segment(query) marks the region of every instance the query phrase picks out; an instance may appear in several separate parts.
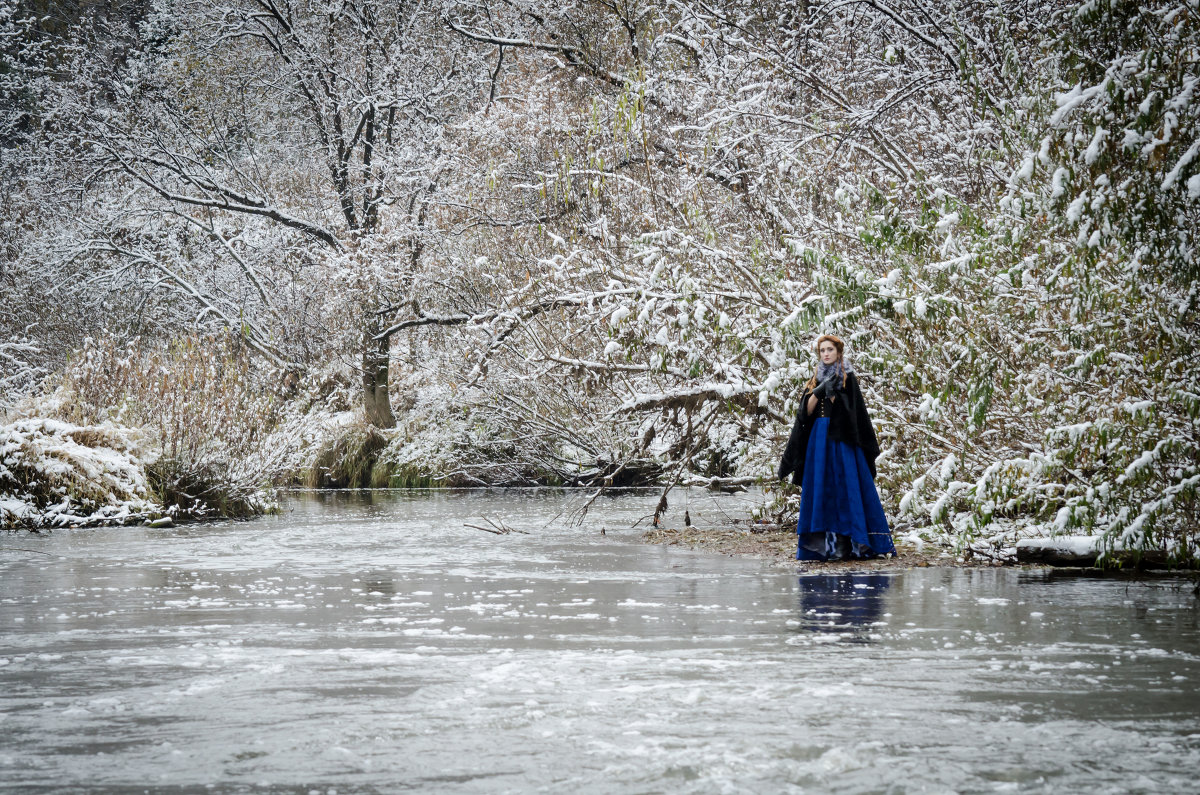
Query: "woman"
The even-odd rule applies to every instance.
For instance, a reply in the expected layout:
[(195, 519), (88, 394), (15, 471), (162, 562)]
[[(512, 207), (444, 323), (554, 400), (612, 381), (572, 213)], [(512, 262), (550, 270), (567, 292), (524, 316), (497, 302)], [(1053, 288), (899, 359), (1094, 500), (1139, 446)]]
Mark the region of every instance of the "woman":
[(819, 361), (816, 373), (803, 390), (799, 411), (780, 465), (779, 477), (782, 481), (791, 473), (794, 483), (802, 487), (798, 535), (797, 560), (834, 560), (896, 554), (887, 522), (874, 481), (878, 443), (853, 370), (844, 358), (844, 341), (833, 335), (823, 335), (815, 343)]

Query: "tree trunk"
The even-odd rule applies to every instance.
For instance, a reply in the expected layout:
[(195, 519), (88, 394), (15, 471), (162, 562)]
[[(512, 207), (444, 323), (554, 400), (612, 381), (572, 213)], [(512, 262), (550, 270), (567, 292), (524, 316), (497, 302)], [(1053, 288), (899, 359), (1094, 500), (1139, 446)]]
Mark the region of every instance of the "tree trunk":
[(390, 347), (390, 336), (377, 340), (373, 338), (378, 332), (377, 323), (370, 323), (364, 335), (362, 368), (364, 411), (367, 422), (377, 428), (388, 429), (395, 427), (396, 421), (391, 406), (388, 392)]

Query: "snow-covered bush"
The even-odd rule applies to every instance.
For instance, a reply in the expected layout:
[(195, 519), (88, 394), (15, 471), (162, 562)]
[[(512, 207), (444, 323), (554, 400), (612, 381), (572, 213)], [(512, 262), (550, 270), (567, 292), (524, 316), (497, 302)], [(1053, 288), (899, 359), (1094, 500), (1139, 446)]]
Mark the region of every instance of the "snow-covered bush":
[(944, 190), (918, 190), (906, 196), (867, 185), (849, 193), (852, 208), (865, 219), (861, 235), (869, 255), (858, 267), (836, 257), (812, 273), (821, 294), (808, 321), (816, 328), (833, 317), (851, 317), (869, 387), (888, 454), (881, 466), (881, 485), (898, 495), (900, 516), (961, 547), (1009, 547), (1020, 534), (1098, 533), (1106, 549), (1166, 549), (1179, 559), (1196, 559), (1200, 440), (1194, 360), (1198, 351), (1195, 229), (1200, 228), (1199, 206), (1187, 185), (1197, 178), (1197, 111), (1190, 95), (1200, 80), (1194, 57), (1200, 46), (1195, 4), (1090, 3), (1057, 11), (1042, 73), (1024, 84), (1019, 112), (1004, 117), (1011, 176), (993, 192), (974, 199)]
[(14, 340), (0, 341), (0, 418), (4, 416), (13, 409), (20, 400), (28, 396), (46, 375), (45, 368), (35, 363), (41, 352), (37, 344), (27, 338)]
[(19, 420), (0, 427), (0, 530), (30, 529), (138, 522), (158, 512), (142, 468), (142, 460), (145, 455), (135, 431), (110, 424), (83, 426), (51, 419), (37, 418)]

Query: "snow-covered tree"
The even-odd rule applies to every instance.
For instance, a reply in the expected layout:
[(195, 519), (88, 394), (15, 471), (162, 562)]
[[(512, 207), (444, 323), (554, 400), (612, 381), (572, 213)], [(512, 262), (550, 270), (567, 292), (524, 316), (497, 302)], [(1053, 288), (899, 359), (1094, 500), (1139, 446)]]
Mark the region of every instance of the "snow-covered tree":
[(446, 166), (441, 144), (444, 130), (474, 102), (475, 67), (427, 4), (187, 0), (158, 2), (136, 30), (137, 47), (119, 54), (103, 44), (108, 29), (61, 44), (74, 76), (54, 88), (48, 119), (70, 120), (71, 142), (93, 175), (85, 210), (59, 242), (62, 260), (94, 277), (140, 287), (150, 301), (166, 300), (173, 312), (238, 330), (252, 347), (276, 366), (294, 369), (311, 357), (340, 351), (353, 336), (364, 386), (364, 408), (370, 421), (385, 428), (394, 423), (387, 392), (389, 339), (379, 335), (392, 308), (410, 297), (426, 246), (427, 205)]
[[(67, 224), (28, 223), (19, 235), (24, 284), (71, 285), (138, 327), (166, 337), (216, 322), (231, 329), (266, 367), (298, 373), (326, 361), (362, 377), (366, 421), (387, 428), (400, 415), (381, 458), (405, 471), (450, 482), (743, 483), (770, 479), (799, 387), (812, 371), (811, 339), (825, 331), (847, 338), (880, 434), (879, 487), (897, 522), (982, 555), (998, 555), (1018, 534), (1086, 527), (1128, 547), (1164, 546), (1192, 555), (1197, 448), (1195, 371), (1197, 282), (1196, 1), (1122, 2), (818, 2), (519, 0), (384, 5), (366, 0), (160, 0), (145, 15), (114, 39), (91, 38), (88, 26), (26, 50), (4, 91), (22, 98), (19, 132), (64, 174), (81, 172)], [(25, 158), (14, 195), (29, 208), (30, 186), (50, 184)], [(34, 41), (11, 14), (12, 41)]]

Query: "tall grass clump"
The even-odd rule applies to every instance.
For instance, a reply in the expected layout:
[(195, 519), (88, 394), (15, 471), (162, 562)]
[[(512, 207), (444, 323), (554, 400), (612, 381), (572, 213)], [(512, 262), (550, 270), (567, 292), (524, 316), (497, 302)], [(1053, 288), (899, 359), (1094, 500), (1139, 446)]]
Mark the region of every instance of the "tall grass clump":
[(269, 376), (253, 368), (246, 351), (232, 335), (182, 337), (164, 345), (145, 345), (137, 339), (123, 345), (110, 338), (88, 339), (79, 355), (68, 365), (52, 403), (56, 418), (81, 424), (109, 422), (142, 430), (147, 480), (152, 495), (169, 514), (181, 517), (243, 517), (257, 514), (270, 507), (264, 493), (273, 476), (253, 453), (278, 420), (278, 399), (262, 380)]
[(376, 428), (360, 421), (342, 429), (340, 433), (327, 441), (317, 453), (311, 467), (303, 477), (303, 484), (309, 488), (379, 488), (388, 486), (392, 474), (390, 465), (379, 454), (387, 447), (388, 439)]

